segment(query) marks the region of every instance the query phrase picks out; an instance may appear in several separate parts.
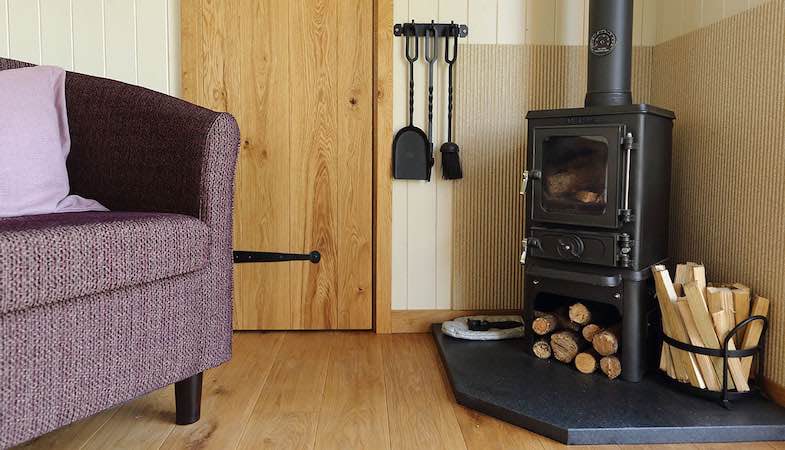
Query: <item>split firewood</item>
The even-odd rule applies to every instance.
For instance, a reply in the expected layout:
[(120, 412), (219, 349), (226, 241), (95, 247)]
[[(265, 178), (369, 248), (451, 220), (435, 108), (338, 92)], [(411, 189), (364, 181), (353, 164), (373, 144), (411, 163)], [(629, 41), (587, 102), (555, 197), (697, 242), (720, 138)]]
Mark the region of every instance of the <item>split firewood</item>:
[[(748, 382), (742, 367), (740, 358), (728, 358), (728, 364), (731, 375), (733, 377), (736, 390), (740, 392), (745, 392), (749, 391)], [(719, 311), (711, 314), (713, 320), (716, 333), (721, 343), (724, 343), (724, 340), (732, 327), (728, 320), (728, 314), (724, 311)], [(732, 351), (736, 349), (733, 339), (729, 339), (727, 348)]]
[(618, 352), (621, 335), (621, 326), (617, 324), (617, 325), (601, 331), (594, 335), (592, 341), (592, 345), (595, 351), (602, 356), (608, 356)]
[(584, 374), (589, 374), (593, 373), (597, 370), (599, 363), (600, 356), (595, 352), (590, 350), (588, 351), (582, 352), (575, 356), (574, 362), (576, 369), (580, 372)]
[(569, 307), (569, 316), (570, 320), (580, 325), (585, 325), (589, 323), (592, 319), (592, 315), (590, 309), (582, 303), (575, 303)]
[(586, 345), (585, 341), (576, 333), (572, 331), (561, 331), (551, 335), (550, 342), (554, 358), (563, 363), (571, 363), (577, 355)]
[[(696, 281), (691, 281), (684, 286), (687, 300), (690, 311), (698, 332), (706, 348), (715, 349), (720, 349), (720, 342), (715, 330), (712, 318), (708, 310), (703, 291), (700, 286)], [(732, 389), (735, 388), (735, 380), (741, 377), (741, 368), (729, 358), (729, 369), (732, 376), (728, 378), (728, 387)], [(710, 357), (714, 366), (719, 382), (723, 378), (724, 364), (722, 358), (718, 357)]]
[(591, 342), (594, 336), (601, 331), (602, 331), (602, 327), (596, 324), (587, 324), (582, 328), (581, 333), (584, 338), (587, 342)]
[[(686, 298), (679, 298), (677, 302), (677, 308), (685, 325), (689, 339), (691, 344), (698, 347), (706, 347), (698, 331), (697, 326), (689, 308), (688, 302)], [(695, 357), (704, 379), (707, 389), (714, 391), (721, 391), (721, 383), (711, 358), (707, 355), (695, 353)]]
[(677, 379), (674, 368), (674, 364), (672, 358), (670, 346), (666, 343), (662, 343), (661, 352), (659, 368), (668, 375), (671, 379)]
[(537, 358), (544, 359), (548, 359), (552, 356), (551, 345), (544, 339), (538, 339), (533, 345), (532, 350), (534, 354)]
[(691, 267), (686, 264), (677, 264), (673, 280), (674, 289), (679, 297), (684, 295), (683, 287), (687, 282), (692, 281), (692, 271)]
[(695, 281), (704, 290), (706, 286), (705, 267), (695, 262), (689, 262), (677, 265), (673, 281), (674, 289), (678, 297), (685, 296), (683, 286), (690, 281)]
[[(689, 340), (685, 326), (676, 308), (677, 296), (669, 275), (665, 266), (657, 265), (652, 268), (658, 300), (663, 318), (663, 325), (668, 336), (678, 341), (688, 343)], [(706, 386), (694, 354), (672, 347), (671, 352), (674, 356), (674, 363), (678, 379), (682, 382), (681, 375), (693, 386), (704, 390)]]
[(695, 263), (689, 262), (687, 263), (691, 270), (691, 280), (695, 282), (699, 288), (704, 292), (707, 286), (707, 282), (705, 270), (705, 266)]
[[(748, 325), (741, 346), (742, 349), (748, 349), (756, 347), (759, 343), (763, 327), (763, 322), (759, 320), (755, 320)], [(770, 303), (768, 299), (761, 297), (756, 297), (753, 302), (751, 313), (752, 316), (759, 316), (768, 317), (769, 307)], [(750, 356), (742, 359), (742, 371), (746, 378), (749, 379), (750, 371), (754, 357)]]
[[(685, 366), (683, 352), (677, 348), (671, 347), (667, 344), (663, 343), (662, 355), (666, 355), (670, 358), (663, 357), (661, 363), (661, 368), (666, 369), (670, 377), (681, 382), (689, 382)], [(662, 281), (657, 280), (656, 274), (660, 271), (665, 271), (664, 266), (654, 266), (652, 270), (655, 276), (655, 287), (657, 291), (657, 297), (661, 312), (663, 332), (669, 336), (673, 336), (671, 314), (667, 298), (667, 293), (663, 293), (667, 287), (661, 287)]]
[(620, 361), (617, 356), (610, 355), (600, 358), (600, 369), (608, 378), (612, 380), (616, 378), (621, 375), (622, 367)]
[[(748, 318), (750, 310), (751, 289), (740, 283), (727, 284), (709, 283), (706, 296), (708, 302), (713, 302), (722, 306), (723, 311), (727, 309), (725, 306), (728, 302), (726, 289), (730, 291), (732, 297), (733, 325), (737, 325)], [(734, 338), (734, 343), (742, 342), (746, 329), (741, 329)], [(714, 311), (709, 306), (710, 312), (716, 312), (721, 307), (717, 306)]]
[[(725, 316), (723, 319), (723, 324), (728, 327), (728, 331), (735, 326), (735, 310), (733, 296), (730, 289), (722, 287), (707, 287), (706, 290), (707, 297), (706, 298), (709, 311), (713, 315), (718, 312), (722, 312)], [(736, 342), (734, 338), (734, 345)]]
[[(732, 294), (735, 313), (735, 325), (737, 325), (750, 317), (751, 300), (751, 289), (743, 284), (737, 283), (733, 285), (731, 290)], [(738, 341), (743, 342), (748, 327), (746, 327), (740, 331), (738, 335)]]

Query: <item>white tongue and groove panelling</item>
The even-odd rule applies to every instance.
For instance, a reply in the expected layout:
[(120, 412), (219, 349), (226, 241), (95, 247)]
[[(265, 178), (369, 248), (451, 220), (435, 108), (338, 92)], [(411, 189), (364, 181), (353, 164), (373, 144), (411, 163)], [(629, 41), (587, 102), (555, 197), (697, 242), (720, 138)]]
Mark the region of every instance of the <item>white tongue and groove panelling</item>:
[(0, 0), (0, 55), (37, 64), (55, 65), (70, 70), (105, 77), (143, 86), (172, 95), (178, 95), (180, 90), (179, 37), (179, 0)]

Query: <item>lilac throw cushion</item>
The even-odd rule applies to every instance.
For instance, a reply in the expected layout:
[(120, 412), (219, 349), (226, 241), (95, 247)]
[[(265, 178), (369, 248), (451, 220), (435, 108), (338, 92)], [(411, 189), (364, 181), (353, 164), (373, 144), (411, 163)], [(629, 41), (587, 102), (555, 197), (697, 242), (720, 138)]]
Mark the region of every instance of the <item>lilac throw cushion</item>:
[(66, 161), (70, 148), (70, 141), (65, 98), (65, 72), (59, 68), (43, 66), (0, 71), (0, 217), (6, 217), (64, 212), (93, 211), (108, 210), (96, 201), (69, 194), (70, 189), (66, 165)]

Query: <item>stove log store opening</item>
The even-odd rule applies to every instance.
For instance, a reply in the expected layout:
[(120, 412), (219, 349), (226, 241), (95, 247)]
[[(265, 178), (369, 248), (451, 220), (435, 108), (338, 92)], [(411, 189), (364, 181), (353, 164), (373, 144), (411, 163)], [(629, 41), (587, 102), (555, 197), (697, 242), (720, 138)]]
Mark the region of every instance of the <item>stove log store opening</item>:
[(588, 82), (585, 106), (581, 108), (529, 111), (527, 169), (523, 175), (521, 192), (526, 198), (526, 222), (521, 261), (525, 266), (524, 319), (527, 325), (526, 346), (531, 349), (533, 334), (531, 328), (535, 308), (548, 308), (547, 299), (557, 296), (612, 305), (622, 317), (621, 359), (623, 380), (639, 382), (650, 365), (655, 341), (658, 318), (655, 305), (650, 266), (667, 261), (667, 244), (673, 112), (647, 104), (633, 104), (631, 94), (632, 0), (591, 0), (589, 17)]

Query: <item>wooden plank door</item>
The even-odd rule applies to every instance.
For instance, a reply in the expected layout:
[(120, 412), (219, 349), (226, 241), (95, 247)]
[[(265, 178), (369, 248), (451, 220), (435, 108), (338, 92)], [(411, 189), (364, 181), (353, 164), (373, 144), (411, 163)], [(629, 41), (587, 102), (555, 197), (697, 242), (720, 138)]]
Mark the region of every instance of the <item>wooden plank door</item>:
[(235, 249), (295, 253), (321, 252), (321, 263), (300, 262), (241, 264), (235, 267), (235, 305), (234, 324), (236, 329), (368, 329), (372, 327), (372, 254), (373, 0), (182, 0), (181, 14), (183, 98), (210, 108), (231, 112), (239, 121), (242, 137), (235, 201)]

